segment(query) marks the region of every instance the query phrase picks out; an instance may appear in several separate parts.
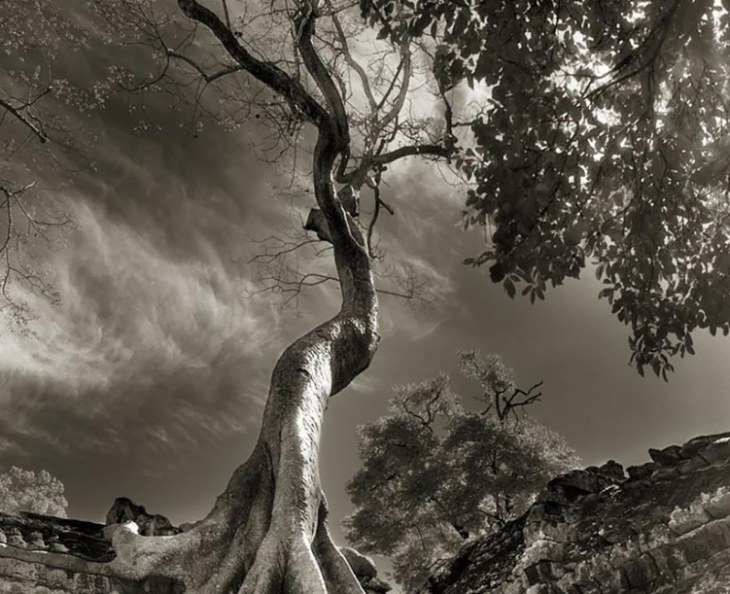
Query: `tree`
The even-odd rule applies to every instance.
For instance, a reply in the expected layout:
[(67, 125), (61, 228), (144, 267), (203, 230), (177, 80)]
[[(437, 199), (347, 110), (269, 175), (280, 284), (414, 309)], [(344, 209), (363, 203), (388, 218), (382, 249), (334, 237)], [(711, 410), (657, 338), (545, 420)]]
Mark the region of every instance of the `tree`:
[(539, 399), (538, 384), (525, 392), (515, 385), (511, 372), (497, 355), (484, 360), (474, 350), (459, 354), (462, 372), (479, 383), (481, 390), (474, 399), (481, 407), (476, 411), (464, 409), (462, 398), (451, 390), (448, 376), (444, 375), (419, 383), (398, 387), (390, 403), (391, 414), (359, 428), (362, 466), (347, 486), (356, 511), (345, 520), (349, 539), (360, 551), (391, 556), (394, 577), (406, 591), (417, 591), (440, 565), (452, 558), (467, 539), (492, 532), (522, 513), (547, 480), (578, 465), (579, 459), (562, 437), (531, 417), (516, 414)]
[(32, 307), (15, 288), (18, 284), (24, 291), (57, 303), (62, 299), (50, 280), (50, 272), (43, 267), (39, 251), (55, 248), (64, 230), (73, 226), (73, 218), (64, 208), (60, 190), (73, 173), (86, 165), (80, 151), (87, 135), (75, 114), (78, 107), (89, 108), (95, 104), (94, 94), (74, 88), (65, 77), (64, 65), (71, 66), (71, 55), (86, 47), (86, 35), (70, 16), (53, 3), (30, 1), (5, 3), (0, 21), (0, 35), (3, 58), (0, 62), (0, 224), (0, 309), (7, 317), (24, 327), (33, 315)]
[[(114, 533), (114, 574), (136, 580), (169, 579), (193, 592), (353, 593), (362, 591), (328, 533), (326, 504), (318, 473), (319, 438), (327, 401), (369, 366), (378, 344), (378, 301), (372, 272), (378, 253), (372, 241), (379, 212), (393, 210), (380, 194), (394, 163), (409, 156), (449, 161), (474, 183), (467, 200), (466, 224), (495, 228), (485, 252), (470, 263), (492, 262), (491, 274), (512, 296), (521, 280), (532, 298), (543, 298), (546, 285), (578, 274), (592, 258), (616, 314), (634, 330), (631, 344), (639, 371), (647, 364), (659, 374), (671, 369), (668, 356), (693, 352), (690, 334), (696, 327), (729, 330), (725, 185), (728, 163), (724, 156), (725, 109), (727, 13), (707, 1), (581, 3), (577, 1), (362, 0), (361, 15), (379, 31), (376, 38), (352, 13), (353, 3), (343, 0), (287, 0), (253, 3), (137, 0), (96, 0), (95, 5), (111, 25), (109, 33), (129, 43), (130, 61), (140, 62), (141, 42), (156, 53), (140, 83), (119, 65), (114, 78), (141, 93), (161, 91), (192, 103), (195, 117), (215, 115), (235, 126), (263, 115), (279, 144), (310, 154), (308, 178), (316, 206), (305, 223), (312, 236), (330, 245), (335, 264), (331, 273), (300, 277), (293, 287), (334, 279), (341, 286), (342, 306), (333, 317), (287, 347), (274, 367), (260, 437), (252, 456), (237, 470), (210, 514), (188, 533), (163, 539), (141, 537), (121, 528)], [(469, 82), (489, 87), (491, 98), (476, 115), (462, 108), (458, 95)], [(408, 95), (416, 86), (431, 93), (435, 118), (419, 118), (409, 111)], [(357, 196), (372, 200), (374, 215), (361, 217)], [(372, 52), (358, 52), (357, 38), (373, 44)], [(87, 571), (112, 573), (108, 566), (88, 564)]]
[(0, 512), (11, 514), (16, 514), (20, 512), (28, 512), (65, 517), (68, 503), (64, 496), (64, 485), (60, 480), (54, 477), (45, 469), (37, 473), (31, 470), (25, 470), (13, 465), (9, 471), (0, 475)]

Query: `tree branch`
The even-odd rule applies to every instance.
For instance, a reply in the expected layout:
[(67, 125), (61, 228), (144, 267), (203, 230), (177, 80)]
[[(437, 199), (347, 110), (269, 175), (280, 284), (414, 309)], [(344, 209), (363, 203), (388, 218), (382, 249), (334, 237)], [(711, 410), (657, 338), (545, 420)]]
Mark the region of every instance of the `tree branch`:
[(341, 46), (341, 50), (346, 62), (357, 74), (360, 79), (366, 97), (373, 114), (377, 113), (378, 107), (373, 94), (368, 76), (363, 67), (355, 60), (350, 51), (346, 36), (330, 0), (327, 0), (327, 4), (332, 12), (332, 20), (338, 35)]
[(321, 131), (323, 125), (328, 124), (335, 143), (334, 149), (338, 154), (348, 146), (349, 142), (348, 120), (344, 102), (330, 74), (312, 44), (316, 19), (316, 8), (313, 0), (308, 0), (295, 21), (298, 31), (298, 45), (302, 60), (307, 70), (314, 80), (324, 97), (330, 112), (319, 124)]
[[(45, 132), (36, 125), (27, 117), (21, 112), (26, 106), (15, 107), (7, 101), (1, 98), (0, 99), (0, 107), (2, 107), (9, 113), (30, 130), (38, 138), (41, 143), (46, 143), (49, 139)], [(51, 91), (48, 89), (42, 93), (41, 96)]]
[(178, 0), (178, 5), (187, 17), (201, 24), (205, 25), (224, 47), (228, 53), (244, 70), (279, 94), (296, 110), (300, 112), (311, 122), (319, 126), (328, 120), (328, 115), (324, 108), (313, 98), (299, 82), (274, 64), (257, 59), (240, 44), (233, 33), (220, 19), (215, 13), (200, 4), (195, 0)]
[(428, 144), (424, 145), (410, 145), (401, 147), (390, 152), (378, 155), (372, 157), (372, 164), (377, 165), (383, 165), (391, 163), (399, 159), (410, 156), (430, 156), (435, 157), (448, 158), (452, 152), (448, 147), (438, 144)]
[(245, 70), (243, 66), (239, 65), (232, 65), (211, 74), (206, 73), (199, 64), (187, 56), (171, 49), (167, 49), (167, 55), (178, 59), (193, 67), (203, 78), (207, 83), (211, 83), (217, 79), (236, 72), (240, 72)]

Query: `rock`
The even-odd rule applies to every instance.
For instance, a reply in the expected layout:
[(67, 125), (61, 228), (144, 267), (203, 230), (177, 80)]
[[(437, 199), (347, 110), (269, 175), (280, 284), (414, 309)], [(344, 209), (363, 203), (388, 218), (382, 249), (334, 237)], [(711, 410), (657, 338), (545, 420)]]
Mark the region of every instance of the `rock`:
[(590, 467), (583, 470), (574, 470), (551, 480), (538, 497), (537, 501), (541, 503), (571, 504), (579, 499), (588, 495), (598, 493), (607, 486), (615, 484), (615, 480), (607, 474), (600, 472), (599, 467)]
[(361, 585), (366, 593), (374, 593), (378, 594), (387, 592), (391, 590), (392, 588), (388, 583), (375, 577), (367, 578), (361, 581)]
[(367, 578), (375, 578), (377, 575), (377, 569), (372, 559), (360, 553), (353, 548), (343, 547), (339, 549), (350, 566), (353, 572), (358, 579)]
[(59, 542), (54, 542), (56, 543), (51, 543), (49, 546), (49, 550), (53, 552), (62, 553), (68, 553), (69, 549), (64, 544)]
[(610, 460), (598, 468), (598, 472), (603, 475), (617, 482), (621, 482), (626, 479), (624, 469), (622, 465), (613, 460)]
[(45, 543), (43, 537), (42, 533), (38, 531), (33, 531), (28, 535), (27, 547), (28, 549), (37, 550), (44, 550), (47, 548)]
[(0, 529), (0, 544), (6, 544), (7, 542), (7, 538), (3, 530)]
[[(152, 514), (148, 513), (145, 507), (135, 503), (130, 499), (125, 497), (121, 497), (116, 499), (113, 505), (106, 516), (106, 525), (111, 526), (117, 524), (122, 524), (128, 522), (135, 522), (139, 528), (139, 534), (146, 536), (167, 536), (180, 533), (180, 530), (172, 525), (168, 518), (159, 514)], [(107, 536), (105, 530), (105, 535), (108, 539), (110, 535)]]
[(726, 437), (718, 439), (708, 446), (701, 454), (703, 458), (712, 463), (724, 462), (730, 458), (730, 438)]
[(16, 528), (9, 528), (7, 535), (7, 543), (12, 546), (19, 548), (27, 548), (27, 544), (24, 539), (20, 531)]
[(700, 453), (713, 443), (722, 438), (730, 437), (730, 433), (723, 433), (719, 434), (704, 436), (700, 436), (692, 439), (687, 442), (681, 447), (682, 451), (682, 455), (686, 458), (690, 458), (695, 456)]
[(632, 466), (627, 468), (627, 472), (631, 480), (640, 480), (649, 478), (657, 468), (657, 464), (653, 462), (649, 462), (644, 464), (636, 466)]
[(663, 466), (674, 466), (684, 459), (682, 452), (682, 448), (679, 446), (670, 446), (660, 450), (654, 449), (649, 449), (649, 455), (654, 462)]
[(106, 515), (106, 525), (117, 524), (121, 524), (128, 521), (136, 521), (136, 518), (141, 515), (148, 515), (145, 507), (137, 504), (127, 497), (120, 497), (115, 499), (114, 503)]
[(180, 531), (184, 533), (185, 532), (187, 532), (191, 530), (201, 523), (202, 520), (197, 520), (199, 521), (184, 523), (179, 526)]
[(147, 536), (168, 536), (180, 533), (180, 530), (172, 525), (168, 518), (159, 514), (155, 514), (143, 519), (140, 522), (140, 517), (137, 518), (137, 522), (140, 527), (140, 534)]
[(52, 552), (61, 553), (69, 553), (69, 548), (59, 541), (59, 537), (54, 534), (47, 538), (48, 550)]

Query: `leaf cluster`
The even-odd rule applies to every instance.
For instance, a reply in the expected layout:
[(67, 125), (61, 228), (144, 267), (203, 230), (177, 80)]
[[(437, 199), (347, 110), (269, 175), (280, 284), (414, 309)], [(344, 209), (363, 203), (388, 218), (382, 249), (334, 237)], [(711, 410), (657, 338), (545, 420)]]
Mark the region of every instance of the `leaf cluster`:
[(471, 123), (471, 141), (461, 143), (455, 162), (473, 184), (464, 214), (466, 226), (482, 225), (491, 231), (485, 252), (465, 262), (475, 266), (489, 263), (492, 280), (502, 283), (511, 298), (518, 292), (542, 300), (547, 290), (581, 274), (590, 264), (604, 286), (599, 295), (608, 301), (614, 314), (632, 329), (630, 344), (640, 374), (647, 367), (666, 379), (672, 355), (694, 354), (691, 333), (698, 328), (730, 334), (730, 201), (730, 162), (726, 138), (730, 121), (730, 20), (727, 10), (708, 0), (584, 2), (576, 0), (487, 0), (376, 0), (361, 3), (362, 15), (385, 36), (436, 36), (434, 75), (445, 85), (480, 82), (490, 89), (484, 112)]

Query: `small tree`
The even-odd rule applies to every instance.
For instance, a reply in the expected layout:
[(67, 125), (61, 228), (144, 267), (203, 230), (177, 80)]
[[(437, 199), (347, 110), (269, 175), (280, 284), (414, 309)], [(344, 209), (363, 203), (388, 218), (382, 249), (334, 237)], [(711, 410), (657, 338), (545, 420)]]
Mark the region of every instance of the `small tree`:
[(0, 475), (0, 512), (11, 514), (16, 514), (20, 512), (28, 512), (51, 515), (65, 518), (68, 503), (64, 495), (64, 485), (60, 480), (54, 477), (45, 469), (37, 473), (34, 471), (12, 466), (9, 471)]
[(464, 409), (461, 398), (451, 390), (448, 376), (442, 375), (421, 383), (398, 387), (389, 405), (392, 413), (360, 428), (360, 454), (364, 464), (346, 487), (357, 510), (345, 520), (349, 539), (363, 551), (392, 556), (394, 578), (409, 591), (421, 585), (440, 563), (451, 558), (467, 538), (491, 532), (523, 512), (546, 480), (577, 465), (580, 461), (561, 436), (532, 418), (516, 412), (539, 399), (538, 384), (526, 391), (517, 388), (510, 371), (496, 355), (483, 360), (475, 351), (460, 353), (461, 372), (479, 382), (481, 391), (474, 399), (483, 409), (474, 411)]

